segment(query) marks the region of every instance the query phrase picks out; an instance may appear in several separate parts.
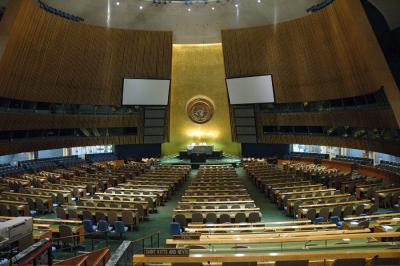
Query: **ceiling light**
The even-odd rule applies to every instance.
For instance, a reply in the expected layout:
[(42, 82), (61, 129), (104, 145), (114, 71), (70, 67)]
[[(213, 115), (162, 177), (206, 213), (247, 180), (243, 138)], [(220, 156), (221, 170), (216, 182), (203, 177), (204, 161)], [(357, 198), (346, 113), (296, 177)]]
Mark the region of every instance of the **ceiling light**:
[(237, 9), (239, 5), (237, 4), (235, 4), (235, 6)]
[(191, 8), (186, 9), (188, 10), (189, 13), (191, 10)]
[(214, 7), (211, 8), (214, 12), (215, 8)]
[(119, 6), (120, 4), (120, 2), (116, 2), (116, 5)]
[(139, 9), (142, 10), (143, 10), (143, 6), (139, 6)]

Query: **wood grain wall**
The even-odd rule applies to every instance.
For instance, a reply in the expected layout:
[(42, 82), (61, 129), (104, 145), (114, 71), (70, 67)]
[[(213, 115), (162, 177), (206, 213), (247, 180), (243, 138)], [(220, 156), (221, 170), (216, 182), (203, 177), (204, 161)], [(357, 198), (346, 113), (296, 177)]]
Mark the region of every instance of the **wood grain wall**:
[(280, 125), (285, 126), (349, 126), (359, 128), (384, 128), (397, 129), (397, 123), (393, 113), (389, 107), (384, 109), (366, 110), (360, 111), (356, 110), (340, 111), (311, 112), (291, 113), (269, 113), (259, 112), (257, 118), (257, 124), (261, 126), (276, 126)]
[(393, 109), (396, 108), (396, 118), (400, 123), (400, 95), (375, 36), (359, 0), (337, 0), (332, 4), (321, 11), (296, 20), (270, 25), (243, 29), (223, 30), (222, 35), (226, 76), (230, 78), (268, 74), (272, 74), (275, 90), (277, 103), (301, 102), (351, 97), (371, 93), (384, 86)]
[(17, 99), (58, 103), (97, 104), (120, 105), (122, 101), (121, 96), (124, 77), (152, 78), (157, 79), (170, 79), (171, 75), (172, 47), (172, 32), (125, 30), (92, 26), (82, 23), (77, 23), (51, 14), (42, 10), (30, 0), (22, 0), (16, 19), (12, 27), (6, 48), (0, 62), (0, 96)]
[(49, 129), (74, 128), (96, 128), (119, 127), (138, 127), (139, 132), (142, 128), (142, 120), (140, 115), (108, 115), (58, 115), (36, 114), (22, 114), (0, 113), (0, 131), (19, 130)]

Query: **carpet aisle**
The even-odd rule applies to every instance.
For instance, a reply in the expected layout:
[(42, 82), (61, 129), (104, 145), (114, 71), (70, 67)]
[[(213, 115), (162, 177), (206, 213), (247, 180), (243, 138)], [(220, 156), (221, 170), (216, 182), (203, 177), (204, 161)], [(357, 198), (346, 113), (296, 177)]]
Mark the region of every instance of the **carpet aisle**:
[(266, 198), (265, 194), (260, 191), (251, 181), (247, 176), (246, 171), (242, 168), (237, 168), (236, 171), (239, 176), (243, 181), (244, 185), (251, 197), (255, 202), (256, 206), (259, 207), (262, 214), (262, 222), (273, 221), (282, 221), (291, 220), (293, 219), (285, 215), (283, 211), (278, 209), (276, 204), (271, 202), (269, 198)]

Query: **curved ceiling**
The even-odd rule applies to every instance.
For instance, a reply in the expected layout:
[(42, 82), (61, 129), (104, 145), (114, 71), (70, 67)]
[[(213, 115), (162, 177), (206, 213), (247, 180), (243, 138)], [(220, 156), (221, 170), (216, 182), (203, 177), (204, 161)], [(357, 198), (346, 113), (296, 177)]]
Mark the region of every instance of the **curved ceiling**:
[[(177, 4), (152, 4), (153, 0), (66, 0), (41, 0), (52, 6), (84, 18), (86, 23), (108, 27), (153, 30), (170, 30), (174, 32), (174, 43), (209, 43), (221, 41), (220, 33), (221, 29), (230, 29), (272, 24), (293, 19), (307, 15), (305, 9), (323, 0), (209, 0), (208, 4), (197, 3), (205, 0), (192, 0), (193, 5)], [(400, 0), (369, 0), (383, 13), (392, 29), (400, 27)], [(9, 0), (0, 0), (0, 6), (5, 6)]]
[(218, 2), (212, 1), (205, 5), (203, 0), (193, 0), (191, 6), (183, 3), (161, 4), (153, 4), (153, 0), (68, 0), (43, 0), (48, 4), (54, 7), (84, 18), (86, 23), (109, 27), (154, 30), (169, 30), (174, 32), (174, 43), (212, 43), (221, 41), (221, 29), (227, 29), (249, 27), (276, 23), (293, 19), (307, 15), (306, 9), (321, 0), (222, 0)]

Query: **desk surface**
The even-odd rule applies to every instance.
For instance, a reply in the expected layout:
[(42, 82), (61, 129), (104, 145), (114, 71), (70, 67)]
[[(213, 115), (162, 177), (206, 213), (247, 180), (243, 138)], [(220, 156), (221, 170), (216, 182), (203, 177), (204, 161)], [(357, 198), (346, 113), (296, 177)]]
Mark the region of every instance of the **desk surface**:
[(342, 202), (326, 203), (316, 204), (312, 204), (306, 205), (308, 204), (300, 205), (299, 208), (313, 208), (324, 207), (328, 207), (344, 205), (362, 204), (371, 204), (373, 203), (369, 200), (360, 200), (358, 201), (350, 201)]
[(240, 256), (235, 252), (219, 254), (192, 254), (187, 257), (152, 257), (141, 255), (133, 255), (133, 266), (136, 263), (193, 263), (222, 262), (247, 262), (251, 261), (262, 262), (289, 260), (302, 260), (306, 259), (311, 260), (328, 260), (342, 258), (340, 259), (361, 258), (359, 257), (372, 258), (376, 256), (387, 258), (396, 258), (400, 257), (400, 250), (390, 250), (379, 249), (375, 250), (358, 250), (355, 253), (354, 250), (344, 251), (312, 251), (292, 252), (252, 253), (239, 254)]

